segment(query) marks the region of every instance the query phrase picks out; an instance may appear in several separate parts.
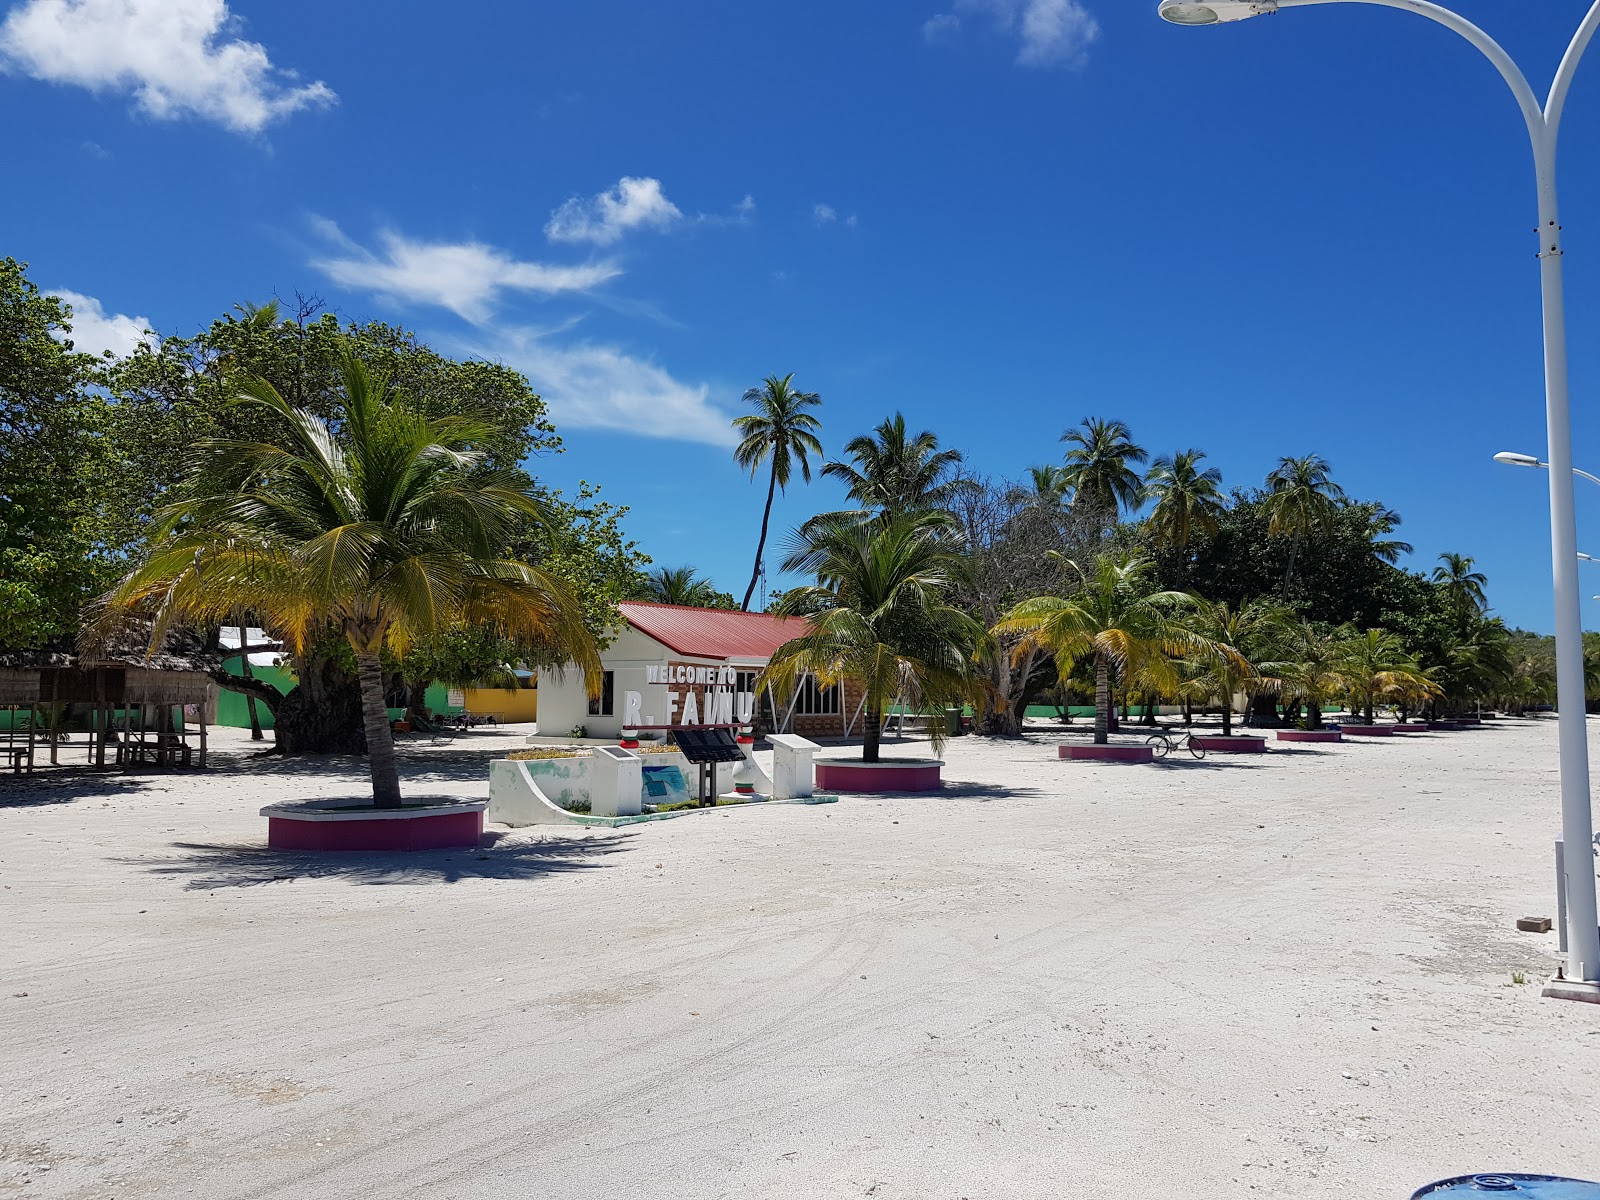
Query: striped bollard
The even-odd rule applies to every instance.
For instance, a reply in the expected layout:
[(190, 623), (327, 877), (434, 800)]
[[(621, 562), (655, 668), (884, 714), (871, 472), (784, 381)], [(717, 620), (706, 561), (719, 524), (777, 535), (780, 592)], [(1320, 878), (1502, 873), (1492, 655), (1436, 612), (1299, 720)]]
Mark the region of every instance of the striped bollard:
[(637, 729), (625, 727), (620, 732), (619, 748), (637, 751), (640, 746)]
[(735, 768), (733, 773), (734, 793), (742, 797), (751, 797), (755, 795), (754, 782), (755, 772), (752, 767), (752, 759), (754, 742), (753, 729), (749, 724), (740, 727), (735, 740), (743, 754), (740, 762)]

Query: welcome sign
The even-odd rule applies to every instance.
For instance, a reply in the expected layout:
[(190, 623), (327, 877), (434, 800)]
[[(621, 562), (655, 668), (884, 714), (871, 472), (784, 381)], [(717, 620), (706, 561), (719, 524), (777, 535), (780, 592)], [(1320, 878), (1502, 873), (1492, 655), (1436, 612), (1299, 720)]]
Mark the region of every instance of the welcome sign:
[[(705, 666), (681, 664), (646, 665), (645, 683), (667, 687), (665, 725), (748, 724), (754, 712), (755, 693), (736, 691), (741, 671), (731, 666)], [(643, 712), (644, 696), (638, 691), (626, 691), (623, 696), (624, 725), (631, 727), (657, 724), (657, 714)]]

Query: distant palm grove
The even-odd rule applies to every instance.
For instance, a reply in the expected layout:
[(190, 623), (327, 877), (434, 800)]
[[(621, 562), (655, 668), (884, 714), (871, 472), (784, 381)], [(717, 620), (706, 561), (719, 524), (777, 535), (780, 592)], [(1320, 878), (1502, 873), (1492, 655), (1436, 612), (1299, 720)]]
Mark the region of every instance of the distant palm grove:
[[(733, 461), (749, 478), (750, 573), (719, 587), (688, 563), (657, 564), (626, 532), (628, 509), (606, 502), (593, 482), (566, 496), (541, 484), (532, 470), (561, 440), (523, 376), (499, 364), (447, 359), (392, 325), (341, 323), (312, 302), (239, 307), (194, 336), (158, 339), (121, 358), (75, 352), (68, 308), (30, 283), (22, 263), (0, 261), (0, 652), (63, 651), (131, 624), (155, 636), (178, 630), (215, 656), (224, 628), (262, 627), (286, 651), (296, 684), (288, 694), (219, 668), (212, 677), (271, 709), (280, 752), (383, 749), (385, 705), (418, 712), (429, 684), (495, 684), (508, 668), (574, 662), (593, 677), (622, 599), (776, 611), (808, 618), (808, 632), (775, 655), (765, 682), (780, 688), (850, 680), (866, 697), (869, 758), (887, 712), (968, 704), (980, 733), (1017, 734), (1030, 706), (1094, 705), (1101, 739), (1122, 719), (1151, 720), (1158, 704), (1218, 714), (1227, 725), (1284, 721), (1316, 727), (1333, 710), (1370, 720), (1379, 707), (1444, 714), (1486, 705), (1517, 711), (1554, 699), (1550, 640), (1508, 629), (1488, 611), (1485, 579), (1467, 553), (1446, 553), (1421, 571), (1408, 569), (1399, 516), (1380, 501), (1347, 496), (1330, 464), (1312, 452), (1263, 463), (1257, 480), (1230, 487), (1197, 446), (1145, 446), (1125, 422), (1092, 416), (1059, 432), (1059, 452), (995, 478), (973, 470), (959, 451), (897, 411), (870, 428), (830, 429), (825, 401), (795, 373), (771, 375), (744, 393)], [(771, 529), (773, 500), (817, 479), (842, 486), (845, 504), (790, 529)], [(374, 783), (392, 796), (392, 763)], [(769, 566), (785, 579), (768, 595)]]

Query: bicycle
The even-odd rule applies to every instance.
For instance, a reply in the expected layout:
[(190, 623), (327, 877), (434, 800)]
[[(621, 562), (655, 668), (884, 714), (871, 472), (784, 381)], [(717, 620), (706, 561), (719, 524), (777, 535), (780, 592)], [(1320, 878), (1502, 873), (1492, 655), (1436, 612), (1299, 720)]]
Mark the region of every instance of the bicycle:
[(1192, 732), (1178, 735), (1162, 732), (1148, 738), (1146, 744), (1152, 748), (1154, 759), (1159, 760), (1164, 759), (1172, 750), (1186, 748), (1196, 760), (1205, 758), (1205, 749), (1194, 741)]

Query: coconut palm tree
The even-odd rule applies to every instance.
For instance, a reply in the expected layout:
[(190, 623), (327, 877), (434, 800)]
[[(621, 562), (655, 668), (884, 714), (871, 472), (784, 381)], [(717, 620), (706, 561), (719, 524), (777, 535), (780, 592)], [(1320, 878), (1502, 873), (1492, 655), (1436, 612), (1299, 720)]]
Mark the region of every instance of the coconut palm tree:
[(501, 549), (519, 525), (548, 518), (525, 475), (487, 467), (482, 447), (500, 433), (492, 424), (462, 417), (431, 418), (350, 356), (341, 365), (343, 385), (333, 422), (292, 406), (265, 380), (246, 381), (240, 401), (261, 408), (280, 428), (271, 442), (209, 441), (198, 445), (186, 498), (163, 510), (144, 558), (105, 599), (102, 627), (131, 614), (154, 615), (156, 643), (174, 620), (210, 625), (228, 622), (241, 607), (254, 613), (296, 653), (329, 631), (344, 638), (355, 656), (375, 806), (399, 807), (401, 798), (384, 689), (382, 654), (403, 655), (418, 639), (462, 623), (486, 626), (583, 668), (591, 688), (599, 686), (599, 659), (576, 599), (560, 580), (526, 563), (504, 560)]
[(1131, 464), (1143, 464), (1149, 453), (1132, 441), (1129, 427), (1122, 421), (1086, 417), (1080, 428), (1068, 429), (1059, 439), (1071, 447), (1065, 454), (1066, 481), (1074, 492), (1075, 504), (1109, 524), (1115, 521), (1120, 510), (1136, 508), (1142, 499), (1142, 480)]
[(731, 606), (731, 599), (726, 594), (718, 592), (711, 581), (700, 576), (693, 566), (663, 567), (651, 571), (645, 578), (643, 589), (644, 595), (653, 602), (694, 607), (721, 607), (725, 604)]
[(871, 435), (859, 435), (845, 444), (844, 452), (853, 462), (836, 461), (825, 464), (823, 474), (845, 484), (849, 498), (865, 509), (890, 518), (943, 509), (965, 484), (954, 473), (964, 458), (958, 449), (940, 449), (937, 436), (927, 429), (914, 435), (909, 433), (903, 413), (897, 413), (877, 426)]
[(1037, 648), (1056, 657), (1059, 678), (1067, 678), (1077, 660), (1093, 658), (1095, 672), (1095, 743), (1104, 745), (1108, 740), (1113, 672), (1137, 685), (1170, 691), (1178, 680), (1169, 656), (1192, 656), (1199, 659), (1222, 650), (1188, 628), (1182, 618), (1193, 602), (1186, 593), (1152, 591), (1147, 559), (1101, 555), (1088, 572), (1070, 563), (1081, 579), (1081, 589), (1069, 597), (1041, 596), (1018, 603), (994, 628), (995, 635), (1021, 634), (1023, 649)]
[[(777, 694), (792, 694), (810, 675), (823, 687), (851, 681), (865, 691), (863, 761), (878, 762), (884, 708), (898, 697), (910, 705), (939, 709), (965, 703), (979, 685), (973, 663), (984, 629), (947, 599), (963, 565), (949, 548), (946, 523), (933, 514), (914, 513), (866, 523), (843, 513), (816, 517), (801, 531), (783, 563), (783, 570), (813, 575), (817, 582), (786, 591), (779, 613), (807, 616), (809, 631), (776, 649), (756, 685), (758, 690), (770, 685)], [(943, 742), (943, 725), (933, 721), (931, 728), (936, 752)]]
[(817, 434), (821, 427), (819, 419), (809, 410), (821, 405), (820, 395), (793, 389), (793, 372), (783, 377), (768, 376), (759, 387), (748, 388), (742, 400), (756, 407), (756, 412), (734, 418), (733, 425), (742, 437), (734, 452), (738, 465), (749, 470), (752, 480), (762, 461), (770, 461), (769, 484), (752, 575), (740, 609), (747, 612), (762, 572), (764, 551), (775, 492), (786, 489), (797, 465), (805, 482), (811, 482), (810, 454), (821, 458), (823, 453)]
[(1233, 698), (1239, 694), (1269, 693), (1281, 688), (1283, 665), (1281, 660), (1285, 637), (1293, 615), (1279, 604), (1258, 598), (1235, 605), (1222, 601), (1208, 601), (1195, 597), (1190, 611), (1184, 617), (1185, 626), (1207, 646), (1216, 648), (1200, 656), (1192, 671), (1185, 673), (1189, 685), (1223, 707), (1223, 736), (1232, 736)]
[(1292, 580), (1296, 556), (1306, 538), (1329, 528), (1340, 505), (1348, 501), (1343, 489), (1331, 479), (1328, 463), (1320, 455), (1312, 454), (1298, 458), (1284, 457), (1266, 479), (1270, 493), (1263, 506), (1269, 519), (1269, 535), (1291, 538), (1290, 549), (1283, 584), (1283, 592), (1286, 596)]
[(1488, 581), (1486, 575), (1473, 569), (1475, 564), (1474, 558), (1453, 552), (1447, 552), (1438, 556), (1442, 565), (1433, 569), (1432, 581), (1443, 589), (1454, 612), (1463, 619), (1480, 616), (1487, 610), (1486, 586)]
[(1427, 675), (1414, 657), (1406, 653), (1399, 636), (1380, 629), (1370, 629), (1362, 633), (1350, 632), (1340, 638), (1337, 649), (1338, 672), (1346, 688), (1360, 700), (1363, 719), (1368, 725), (1373, 722), (1375, 701), (1381, 699), (1411, 700), (1440, 695), (1441, 689)]
[(1170, 547), (1185, 555), (1195, 534), (1210, 535), (1218, 529), (1225, 506), (1220, 487), (1222, 476), (1217, 468), (1200, 469), (1199, 464), (1206, 456), (1201, 450), (1189, 449), (1155, 460), (1144, 481), (1144, 494), (1157, 501), (1147, 520), (1150, 532), (1156, 544)]
[(1029, 478), (1027, 484), (1016, 489), (1019, 498), (1029, 505), (1049, 510), (1059, 509), (1065, 501), (1071, 490), (1066, 478), (1065, 468), (1047, 464), (1028, 467)]
[(1365, 511), (1367, 518), (1367, 534), (1373, 554), (1382, 561), (1390, 565), (1396, 565), (1402, 556), (1413, 552), (1413, 545), (1402, 540), (1386, 537), (1402, 524), (1400, 514), (1381, 504), (1372, 503), (1361, 506)]
[(1337, 638), (1319, 629), (1309, 621), (1302, 621), (1286, 632), (1284, 659), (1276, 672), (1282, 681), (1281, 693), (1285, 698), (1304, 703), (1306, 707), (1305, 727), (1314, 730), (1322, 728), (1322, 710), (1345, 688), (1345, 677), (1341, 671), (1343, 648)]

